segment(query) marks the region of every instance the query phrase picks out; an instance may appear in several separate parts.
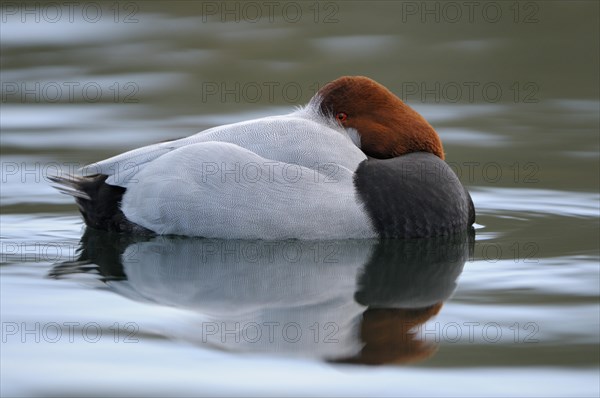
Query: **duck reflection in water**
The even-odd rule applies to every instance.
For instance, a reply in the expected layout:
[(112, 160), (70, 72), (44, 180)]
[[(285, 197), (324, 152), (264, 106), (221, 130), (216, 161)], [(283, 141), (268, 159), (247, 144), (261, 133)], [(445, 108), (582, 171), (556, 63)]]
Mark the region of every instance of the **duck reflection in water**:
[(88, 229), (82, 238), (78, 260), (56, 265), (50, 272), (51, 277), (60, 278), (77, 273), (97, 272), (107, 287), (117, 293), (134, 300), (188, 310), (192, 317), (187, 317), (183, 327), (166, 325), (163, 333), (168, 337), (227, 351), (278, 354), (322, 359), (330, 362), (372, 364), (421, 362), (435, 353), (436, 345), (422, 340), (416, 330), (440, 311), (443, 303), (453, 292), (465, 262), (473, 253), (474, 231), (427, 239), (353, 240), (325, 241), (261, 241), (221, 240), (163, 236), (135, 237)]

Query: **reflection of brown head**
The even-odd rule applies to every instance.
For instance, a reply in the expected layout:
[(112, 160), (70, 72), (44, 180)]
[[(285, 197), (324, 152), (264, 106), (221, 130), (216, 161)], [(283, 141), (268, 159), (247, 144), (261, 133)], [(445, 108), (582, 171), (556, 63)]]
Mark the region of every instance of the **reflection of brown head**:
[(418, 362), (431, 357), (437, 350), (437, 346), (420, 339), (417, 335), (416, 329), (438, 313), (444, 303), (440, 302), (428, 307), (408, 309), (368, 309), (363, 315), (360, 330), (360, 337), (364, 345), (362, 349), (356, 356), (334, 361), (341, 363), (356, 363), (372, 365), (389, 364), (398, 364)]
[(419, 331), (423, 325), (440, 311), (444, 301), (448, 299), (456, 287), (456, 282), (474, 242), (474, 232), (468, 232), (426, 239), (385, 239), (380, 241), (363, 271), (359, 273), (355, 300), (366, 308), (360, 324), (360, 338), (364, 348), (354, 357), (340, 359), (335, 362), (371, 364), (396, 364), (422, 361), (432, 356), (437, 350), (437, 345), (422, 340)]

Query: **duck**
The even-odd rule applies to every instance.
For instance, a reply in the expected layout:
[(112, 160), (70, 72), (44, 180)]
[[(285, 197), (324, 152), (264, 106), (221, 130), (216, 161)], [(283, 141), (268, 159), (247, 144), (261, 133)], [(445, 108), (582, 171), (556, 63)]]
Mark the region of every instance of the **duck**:
[(52, 183), (63, 193), (73, 196), (87, 226), (95, 229), (131, 234), (174, 235), (229, 239), (309, 239), (422, 238), (445, 235), (471, 228), (475, 220), (475, 209), (470, 194), (446, 162), (441, 139), (432, 126), (418, 113), (380, 83), (363, 76), (343, 76), (323, 86), (307, 104), (286, 115), (269, 116), (210, 128), (188, 137), (144, 146), (86, 166), (79, 176), (53, 176)]

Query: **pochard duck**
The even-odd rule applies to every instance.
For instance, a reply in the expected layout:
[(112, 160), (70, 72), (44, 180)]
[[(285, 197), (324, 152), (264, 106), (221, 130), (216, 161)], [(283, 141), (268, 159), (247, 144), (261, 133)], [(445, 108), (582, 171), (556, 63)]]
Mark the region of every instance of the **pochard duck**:
[(382, 85), (366, 77), (354, 76), (340, 78), (322, 87), (306, 106), (286, 115), (267, 117), (210, 128), (189, 137), (142, 147), (87, 166), (83, 177), (54, 177), (54, 181), (64, 193), (74, 196), (87, 225), (97, 229), (134, 233), (170, 234), (214, 238), (245, 239), (278, 239), (411, 238), (443, 235), (466, 229), (474, 223), (475, 213), (471, 197), (452, 170), (444, 161), (444, 151), (438, 134), (424, 118)]

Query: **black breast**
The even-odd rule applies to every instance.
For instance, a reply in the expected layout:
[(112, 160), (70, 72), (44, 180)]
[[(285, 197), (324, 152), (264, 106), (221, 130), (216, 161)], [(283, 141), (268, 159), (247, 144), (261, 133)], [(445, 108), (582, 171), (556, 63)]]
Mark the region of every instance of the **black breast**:
[(475, 210), (470, 196), (453, 171), (443, 160), (432, 154), (424, 152), (417, 152), (390, 159), (369, 159), (362, 162), (355, 173), (354, 182), (360, 198), (380, 237), (389, 238), (393, 237), (410, 238), (439, 236), (466, 229), (475, 222)]

